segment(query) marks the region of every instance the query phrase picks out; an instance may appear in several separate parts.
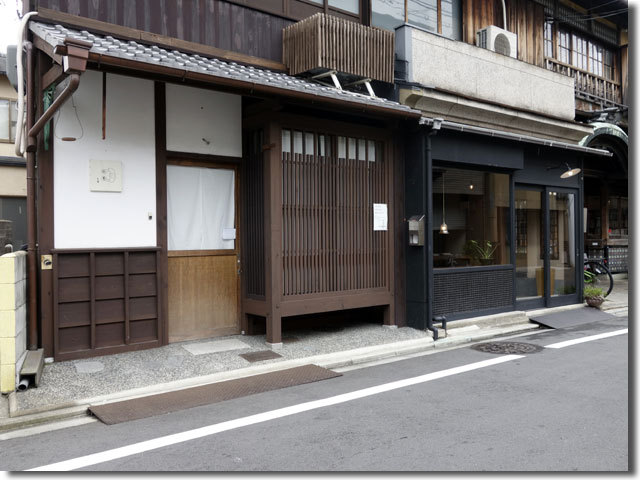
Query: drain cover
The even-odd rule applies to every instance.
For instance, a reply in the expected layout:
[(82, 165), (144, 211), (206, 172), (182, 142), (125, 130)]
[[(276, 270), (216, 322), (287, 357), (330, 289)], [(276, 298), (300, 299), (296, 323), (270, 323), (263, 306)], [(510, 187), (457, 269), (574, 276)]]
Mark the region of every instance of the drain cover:
[(536, 353), (543, 350), (543, 347), (537, 345), (517, 342), (490, 342), (486, 343), (482, 343), (471, 346), (472, 349), (486, 353), (503, 354), (525, 354)]

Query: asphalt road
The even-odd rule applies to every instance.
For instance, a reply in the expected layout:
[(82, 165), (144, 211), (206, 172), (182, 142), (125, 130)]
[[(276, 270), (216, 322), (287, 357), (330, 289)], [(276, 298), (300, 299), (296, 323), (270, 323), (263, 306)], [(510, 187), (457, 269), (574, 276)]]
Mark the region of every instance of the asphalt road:
[[(87, 470), (164, 471), (607, 471), (626, 471), (629, 467), (628, 356), (628, 334), (621, 334), (558, 348), (547, 348), (515, 358), (463, 348), (347, 371), (342, 377), (108, 427), (98, 422), (0, 442), (0, 470), (25, 470), (92, 455), (83, 463), (57, 465)], [(509, 340), (544, 346), (627, 328), (627, 318), (618, 319), (560, 330), (550, 330)], [(399, 385), (393, 381), (415, 379)]]

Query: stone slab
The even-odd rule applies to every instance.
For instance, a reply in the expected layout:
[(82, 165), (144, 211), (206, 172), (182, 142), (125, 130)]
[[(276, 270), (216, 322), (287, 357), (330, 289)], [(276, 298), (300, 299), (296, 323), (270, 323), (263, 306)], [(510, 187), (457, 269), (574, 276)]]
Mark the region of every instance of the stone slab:
[(222, 340), (218, 340), (200, 343), (194, 343), (181, 346), (183, 348), (193, 355), (199, 355), (223, 352), (227, 351), (251, 348), (250, 344), (234, 339), (226, 339)]

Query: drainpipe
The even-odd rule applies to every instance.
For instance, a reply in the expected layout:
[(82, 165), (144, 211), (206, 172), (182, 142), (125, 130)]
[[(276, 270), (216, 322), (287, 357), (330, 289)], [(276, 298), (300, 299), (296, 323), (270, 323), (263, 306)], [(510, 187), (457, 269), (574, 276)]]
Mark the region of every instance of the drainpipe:
[[(37, 284), (36, 277), (37, 273), (36, 262), (36, 223), (35, 174), (35, 144), (31, 145), (34, 139), (29, 136), (26, 156), (27, 200), (27, 240), (28, 244), (27, 253), (27, 261), (28, 273), (27, 277), (28, 305), (28, 350), (37, 350), (38, 346), (37, 313)], [(33, 61), (33, 46), (31, 42), (25, 42), (27, 58), (27, 101), (26, 124), (28, 129), (34, 123), (34, 96)], [(23, 54), (18, 51), (18, 55)]]
[(67, 48), (67, 55), (63, 57), (63, 70), (70, 75), (68, 85), (42, 116), (34, 123), (35, 104), (33, 43), (25, 42), (27, 57), (27, 112), (26, 127), (28, 132), (27, 137), (26, 162), (27, 172), (27, 225), (28, 305), (28, 349), (33, 351), (38, 349), (37, 300), (36, 215), (36, 192), (35, 157), (37, 149), (37, 136), (54, 114), (77, 89), (80, 81), (80, 76), (85, 70), (91, 44), (67, 38), (64, 42)]
[(432, 310), (432, 304), (430, 300), (433, 296), (433, 289), (432, 285), (433, 279), (432, 248), (432, 215), (433, 211), (432, 204), (432, 195), (427, 194), (431, 190), (432, 180), (432, 168), (431, 137), (436, 135), (440, 130), (442, 119), (430, 119), (422, 118), (419, 123), (431, 127), (426, 135), (426, 142), (424, 159), (423, 164), (423, 209), (426, 213), (427, 223), (424, 230), (430, 232), (426, 240), (427, 245), (426, 260), (423, 264), (423, 275), (424, 281), (423, 300), (428, 307), (425, 309), (426, 321), (426, 328), (432, 332), (434, 341), (438, 340), (438, 329), (433, 325)]

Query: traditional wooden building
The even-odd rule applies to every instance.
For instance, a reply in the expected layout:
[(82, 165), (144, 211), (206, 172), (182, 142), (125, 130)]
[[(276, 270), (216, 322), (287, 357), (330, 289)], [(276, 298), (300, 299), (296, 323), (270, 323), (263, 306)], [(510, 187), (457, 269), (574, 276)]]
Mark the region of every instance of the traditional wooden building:
[[(576, 120), (576, 81), (545, 54), (546, 3), (529, 0), (508, 1), (506, 12), (493, 0), (412, 1), (345, 0), (201, 1), (165, 2), (165, 10), (150, 9), (144, 0), (81, 2), (67, 0), (29, 0), (24, 10), (38, 13), (28, 23), (28, 89), (36, 112), (28, 121), (32, 160), (37, 161), (37, 219), (28, 250), (39, 290), (31, 289), (30, 344), (59, 360), (158, 346), (173, 341), (258, 331), (264, 325), (268, 344), (281, 344), (282, 318), (366, 307), (377, 311), (383, 324), (428, 328), (434, 315), (460, 316), (581, 301), (582, 206), (584, 195), (581, 176), (559, 181), (561, 171), (612, 156), (608, 152), (577, 143), (594, 129)], [(599, 83), (611, 95), (625, 94), (624, 75)]]
[[(395, 267), (396, 241), (403, 228), (397, 183), (402, 175), (400, 129), (407, 120), (417, 125), (421, 113), (409, 107), (370, 95), (289, 76), (281, 63), (263, 61), (273, 69), (251, 67), (252, 57), (230, 53), (225, 60), (203, 56), (214, 51), (178, 42), (170, 49), (159, 46), (172, 40), (155, 36), (153, 46), (142, 43), (145, 32), (45, 11), (28, 24), (38, 54), (30, 65), (39, 99), (55, 98), (53, 106), (39, 102), (39, 114), (56, 110), (48, 130), (38, 135), (38, 258), (42, 259), (39, 294), (41, 341), (47, 355), (63, 359), (157, 346), (169, 342), (254, 331), (264, 324), (269, 345), (281, 344), (281, 318), (353, 308), (379, 307), (384, 324), (397, 325)], [(387, 77), (393, 65), (393, 35), (378, 31), (369, 40), (373, 58), (387, 58)], [(345, 22), (335, 27), (348, 36)], [(66, 94), (68, 101), (56, 105)]]

